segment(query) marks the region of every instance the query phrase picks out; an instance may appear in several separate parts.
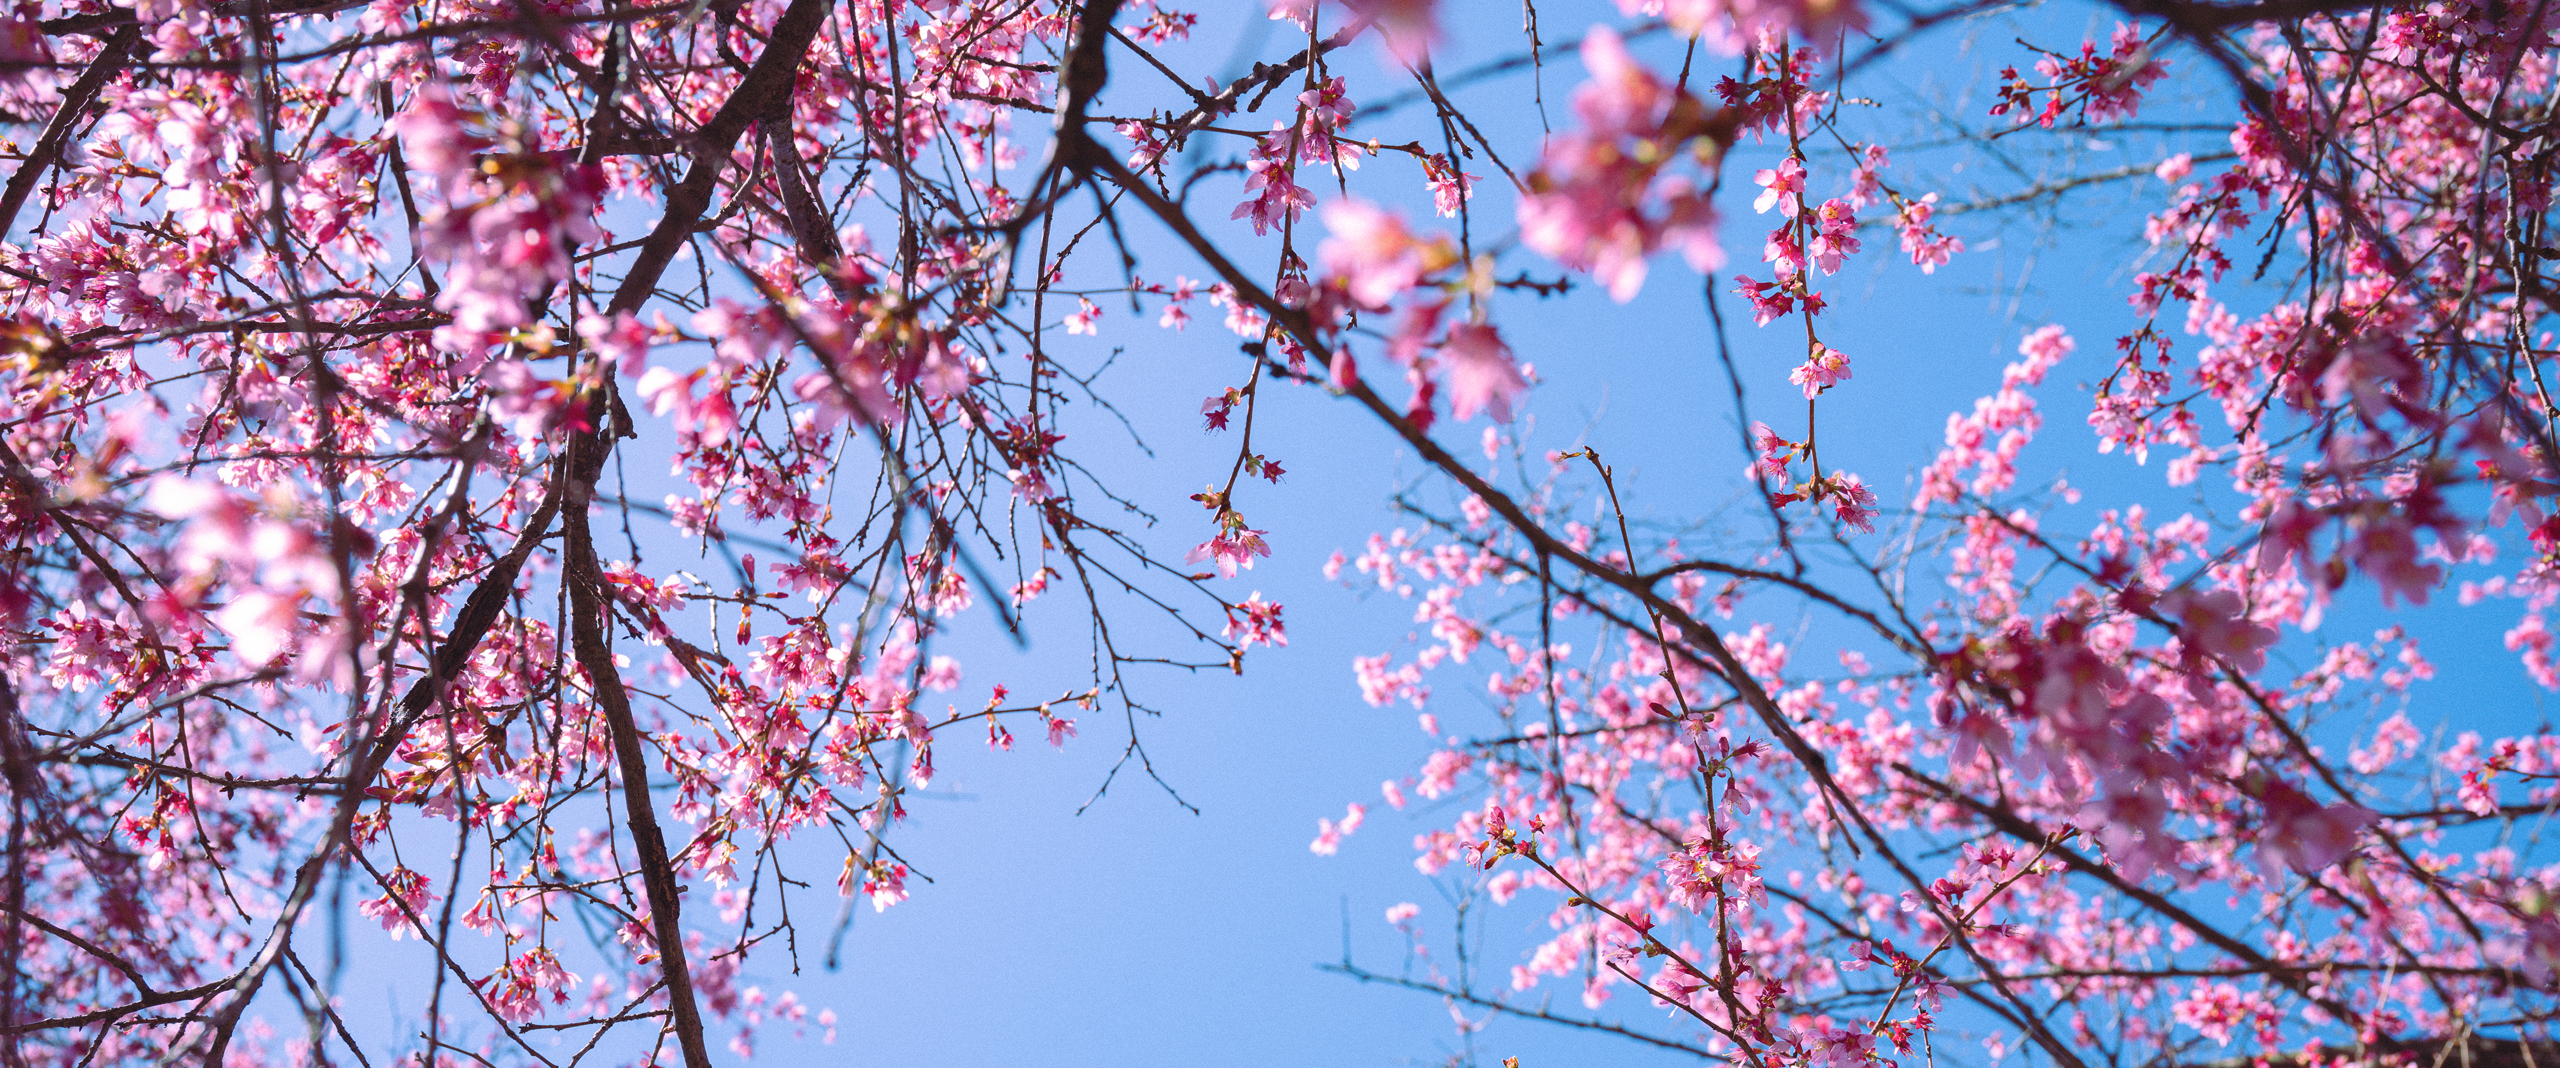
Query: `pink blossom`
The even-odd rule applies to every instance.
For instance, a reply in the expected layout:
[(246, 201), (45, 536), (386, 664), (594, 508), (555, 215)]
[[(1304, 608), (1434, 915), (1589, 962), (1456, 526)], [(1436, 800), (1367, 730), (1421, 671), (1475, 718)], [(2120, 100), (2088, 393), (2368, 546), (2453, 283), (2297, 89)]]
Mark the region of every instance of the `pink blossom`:
[(1514, 401), (1528, 390), (1528, 383), (1494, 326), (1483, 324), (1464, 324), (1452, 328), (1441, 350), (1441, 374), (1450, 394), (1453, 418), (1463, 421), (1474, 417), (1479, 411), (1488, 412), (1496, 422), (1508, 422), (1512, 418)]
[(1156, 133), (1154, 129), (1145, 123), (1133, 120), (1120, 123), (1115, 127), (1115, 131), (1132, 142), (1134, 147), (1127, 159), (1128, 166), (1134, 171), (1145, 173), (1154, 171), (1162, 160), (1167, 149), (1165, 142)]
[(441, 85), (429, 84), (415, 95), (409, 105), (390, 124), (402, 137), (403, 157), (417, 169), (448, 181), (476, 171), (476, 155), (492, 147), (492, 141), (466, 131), (467, 117)]
[(1847, 201), (1835, 198), (1824, 203), (1816, 214), (1816, 232), (1808, 247), (1808, 253), (1816, 266), (1826, 274), (1835, 274), (1841, 269), (1846, 256), (1859, 252), (1861, 244), (1855, 235), (1858, 225), (1854, 210)]
[(1570, 266), (1595, 273), (1621, 303), (1634, 297), (1646, 273), (1645, 257), (1664, 246), (1680, 248), (1694, 268), (1704, 271), (1722, 265), (1722, 251), (1714, 236), (1715, 213), (1703, 189), (1689, 178), (1661, 175), (1659, 164), (1639, 164), (1623, 143), (1666, 137), (1663, 126), (1678, 95), (1631, 57), (1613, 31), (1601, 26), (1583, 40), (1584, 65), (1594, 77), (1577, 92), (1575, 105), (1588, 129), (1554, 137), (1518, 208), (1524, 243)]
[(1097, 322), (1102, 313), (1101, 308), (1088, 299), (1079, 298), (1079, 310), (1067, 315), (1064, 320), (1064, 327), (1069, 335), (1098, 335)]
[(868, 897), (876, 912), (884, 912), (890, 907), (907, 899), (908, 893), (904, 881), (908, 873), (907, 866), (902, 863), (874, 864), (870, 874), (862, 881), (862, 893)]
[(2266, 649), (2278, 639), (2275, 629), (2258, 624), (2247, 617), (2241, 595), (2228, 589), (2199, 593), (2180, 589), (2161, 599), (2157, 609), (2177, 624), (2181, 640), (2192, 653), (2218, 656), (2239, 672), (2254, 673), (2264, 665)]
[(1872, 533), (1877, 501), (1873, 492), (1864, 486), (1858, 475), (1843, 472), (1829, 476), (1829, 494), (1840, 522), (1862, 533)]
[(1683, 34), (1701, 34), (1730, 46), (1765, 36), (1779, 42), (1792, 30), (1824, 49), (1835, 47), (1841, 32), (1866, 26), (1867, 18), (1855, 0), (1629, 0), (1619, 0), (1620, 9), (1629, 13), (1641, 12), (1665, 17)]
[(2263, 798), (2267, 813), (2257, 841), (2261, 864), (2271, 878), (2286, 866), (2305, 874), (2314, 874), (2336, 863), (2353, 848), (2361, 830), (2377, 818), (2373, 812), (2348, 802), (2322, 807), (2295, 788), (2280, 781), (2268, 781)]
[(554, 1004), (565, 1004), (568, 1000), (567, 989), (579, 983), (578, 977), (566, 971), (549, 947), (536, 947), (509, 960), (482, 985), (502, 1018), (518, 1022), (533, 1020), (544, 1012), (541, 995), (548, 994)]
[(727, 395), (727, 382), (719, 382), (703, 397), (697, 399), (693, 394), (694, 387), (707, 375), (703, 369), (681, 374), (665, 367), (649, 367), (635, 387), (653, 415), (672, 416), (677, 433), (691, 436), (705, 445), (717, 446), (725, 443), (737, 425), (737, 414)]
[(642, 373), (648, 348), (656, 331), (644, 326), (631, 313), (623, 312), (611, 317), (591, 313), (578, 320), (577, 333), (603, 359), (616, 366), (622, 375), (631, 376)]
[(2272, 1037), (2279, 1023), (2279, 1010), (2264, 992), (2256, 991), (2243, 992), (2235, 983), (2216, 981), (2195, 984), (2172, 1008), (2172, 1016), (2178, 1023), (2192, 1028), (2222, 1046), (2229, 1046), (2235, 1029), (2245, 1027), (2252, 1038), (2262, 1035)]
[(1432, 194), (1436, 215), (1453, 218), (1460, 216), (1465, 202), (1473, 199), (1478, 175), (1463, 172), (1443, 155), (1427, 156), (1424, 162), (1427, 184)]
[(1766, 214), (1773, 207), (1780, 209), (1783, 216), (1791, 219), (1802, 212), (1800, 198), (1804, 190), (1805, 169), (1798, 158), (1790, 156), (1773, 169), (1762, 169), (1755, 172), (1753, 181), (1763, 189), (1754, 202), (1755, 212)]
[(1758, 282), (1745, 275), (1737, 275), (1734, 292), (1744, 297), (1752, 306), (1755, 325), (1763, 326), (1794, 311), (1797, 299), (1786, 285), (1778, 282)]
[(1221, 578), (1233, 578), (1239, 570), (1251, 570), (1255, 556), (1269, 557), (1271, 552), (1264, 540), (1264, 531), (1239, 528), (1222, 533), (1192, 549), (1186, 557), (1188, 564), (1213, 559), (1216, 573)]
[(279, 594), (257, 589), (237, 592), (226, 605), (211, 614), (212, 622), (232, 638), (232, 653), (250, 668), (265, 668), (293, 648), (300, 617), (301, 594)]
[(1794, 444), (1779, 436), (1764, 423), (1754, 422), (1750, 432), (1750, 439), (1757, 458), (1751, 470), (1756, 476), (1783, 480), (1787, 474), (1787, 466), (1797, 449)]
[(1901, 248), (1910, 255), (1912, 263), (1928, 274), (1949, 262), (1954, 254), (1965, 251), (1965, 244), (1960, 240), (1938, 234), (1932, 222), (1938, 195), (1932, 192), (1917, 200), (1903, 204), (1894, 223), (1899, 235)]
[(1356, 198), (1337, 200), (1323, 209), (1323, 218), (1332, 235), (1319, 247), (1318, 258), (1358, 306), (1382, 310), (1404, 293), (1416, 286), (1424, 273), (1455, 258), (1445, 240), (1427, 243), (1417, 239), (1393, 212)]
[(1348, 805), (1345, 816), (1338, 823), (1331, 819), (1319, 819), (1319, 835), (1310, 845), (1310, 851), (1318, 855), (1331, 856), (1337, 853), (1341, 839), (1350, 835), (1358, 830), (1365, 818), (1365, 807), (1356, 803)]
[(1852, 377), (1847, 358), (1837, 350), (1825, 345), (1817, 344), (1806, 361), (1789, 374), (1789, 381), (1799, 385), (1806, 399), (1814, 399), (1822, 392), (1839, 382)]
[(957, 660), (949, 656), (939, 655), (933, 657), (928, 667), (919, 677), (919, 683), (924, 689), (940, 692), (947, 692), (957, 689), (961, 680), (961, 667)]
[(1027, 468), (1008, 468), (1004, 473), (1014, 498), (1029, 504), (1040, 504), (1056, 498), (1057, 494), (1049, 482), (1045, 473), (1037, 467)]
[(427, 908), (438, 896), (429, 877), (403, 866), (395, 866), (383, 876), (384, 893), (382, 897), (366, 899), (357, 903), (359, 914), (380, 923), (394, 941), (406, 937), (415, 930), (412, 917), (425, 917)]
[(2386, 605), (2397, 596), (2419, 605), (2425, 604), (2431, 590), (2442, 582), (2443, 570), (2437, 565), (2420, 563), (2417, 543), (2406, 519), (2395, 515), (2364, 524), (2351, 542), (2350, 550), (2359, 569), (2375, 579), (2381, 587)]
[(1867, 144), (1861, 151), (1858, 164), (1853, 168), (1851, 189), (1844, 199), (1853, 209), (1863, 209), (1883, 199), (1878, 172), (1889, 167), (1889, 152), (1885, 146), (1878, 144)]
[(1255, 590), (1247, 599), (1232, 606), (1227, 613), (1227, 622), (1221, 636), (1235, 642), (1239, 651), (1257, 644), (1281, 648), (1289, 643), (1281, 617), (1283, 608), (1280, 603), (1263, 601), (1260, 592)]
[(1314, 195), (1295, 181), (1297, 147), (1310, 143), (1304, 130), (1275, 121), (1273, 132), (1261, 138), (1247, 164), (1246, 190), (1251, 196), (1233, 211), (1231, 218), (1250, 219), (1258, 236), (1295, 219), (1315, 203)]
[(1336, 350), (1329, 362), (1327, 384), (1337, 391), (1349, 392), (1359, 381), (1358, 364), (1348, 348)]
[(1199, 294), (1199, 283), (1177, 274), (1172, 290), (1167, 295), (1167, 302), (1159, 320), (1159, 325), (1165, 328), (1179, 330), (1186, 327), (1191, 318), (1186, 304)]

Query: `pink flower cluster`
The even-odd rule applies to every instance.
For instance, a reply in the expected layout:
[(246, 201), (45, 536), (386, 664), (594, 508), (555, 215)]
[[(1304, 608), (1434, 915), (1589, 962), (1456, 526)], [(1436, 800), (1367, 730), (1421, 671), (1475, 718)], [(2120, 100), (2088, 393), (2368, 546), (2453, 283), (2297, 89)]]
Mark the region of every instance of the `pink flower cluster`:
[(1593, 78), (1576, 92), (1575, 109), (1585, 126), (1552, 138), (1518, 208), (1523, 242), (1571, 267), (1593, 272), (1619, 302), (1634, 298), (1645, 278), (1647, 257), (1664, 248), (1677, 249), (1697, 271), (1720, 267), (1724, 256), (1715, 236), (1716, 215), (1706, 190), (1695, 179), (1666, 172), (1683, 154), (1693, 152), (1710, 163), (1724, 148), (1709, 114), (1694, 96), (1666, 84), (1632, 57), (1615, 33), (1600, 26), (1583, 41), (1582, 58)]

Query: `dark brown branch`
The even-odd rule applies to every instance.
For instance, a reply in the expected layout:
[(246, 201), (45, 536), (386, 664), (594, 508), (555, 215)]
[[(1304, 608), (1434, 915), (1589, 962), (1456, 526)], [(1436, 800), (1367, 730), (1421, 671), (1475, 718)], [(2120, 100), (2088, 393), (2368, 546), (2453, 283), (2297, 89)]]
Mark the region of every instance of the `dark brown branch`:
[[(2319, 996), (2302, 973), (2287, 971), (2260, 951), (2208, 923), (2160, 895), (2128, 879), (2110, 867), (2057, 844), (2048, 853), (2072, 869), (2102, 881), (2116, 892), (2186, 929), (2205, 942), (2273, 978), (2307, 1000), (2313, 1001), (2342, 1019), (2358, 1019), (2351, 1009), (2332, 997)], [(2004, 833), (2021, 842), (2040, 842), (2045, 836), (2034, 824), (2005, 807), (1990, 804), (1938, 781), (1905, 764), (1896, 763), (1893, 770), (1943, 798), (1976, 813)]]
[[(1652, 582), (1597, 560), (1552, 535), (1509, 495), (1496, 488), (1387, 403), (1364, 381), (1354, 380), (1345, 391), (1420, 454), (1425, 461), (1471, 490), (1540, 552), (1643, 602), (1657, 617), (1671, 621), (1681, 633), (1686, 655), (1723, 678), (1748, 703), (1764, 726), (1808, 774), (1839, 821), (1852, 826), (1940, 916), (1952, 931), (1962, 926), (1927, 889), (1927, 882), (1899, 856), (1831, 773), (1826, 758), (1807, 740), (1714, 630), (1656, 591)], [(1331, 347), (1303, 310), (1282, 304), (1249, 278), (1202, 234), (1182, 209), (1151, 188), (1110, 153), (1095, 152), (1095, 168), (1126, 189), (1197, 252), (1229, 284), (1312, 352), (1329, 352)], [(1997, 993), (2017, 1006), (2030, 1025), (2026, 1035), (2064, 1068), (2085, 1068), (2085, 1062), (2024, 1005), (1968, 939), (1958, 935), (1957, 946), (1993, 979)], [(2356, 1017), (2332, 999), (2322, 1001), (2343, 1019)]]
[(46, 171), (57, 165), (72, 133), (106, 84), (128, 63), (132, 49), (142, 36), (139, 26), (129, 24), (108, 38), (101, 50), (75, 82), (64, 92), (61, 104), (39, 138), (0, 193), (0, 235), (5, 235)]
[(0, 1026), (0, 1034), (25, 1034), (46, 1030), (80, 1027), (95, 1023), (111, 1021), (147, 1008), (208, 997), (218, 993), (228, 981), (222, 981), (182, 990), (147, 995), (132, 1002), (67, 1016)]
[(786, 109), (796, 83), (796, 74), (830, 7), (821, 0), (794, 0), (773, 26), (767, 47), (722, 107), (693, 136), (694, 161), (681, 184), (668, 191), (665, 214), (644, 243), (609, 304), (609, 312), (634, 312), (653, 295), (664, 272), (709, 206), (716, 183), (750, 124), (775, 110), (778, 100)]
[[(568, 588), (574, 651), (611, 732), (623, 791), (629, 831), (637, 852), (661, 969), (668, 990), (672, 1026), (688, 1068), (711, 1068), (700, 1011), (690, 978), (681, 923), (679, 890), (649, 789), (647, 762), (628, 696), (607, 643), (605, 584), (594, 549), (589, 519), (596, 463), (572, 472), (564, 529), (566, 534), (564, 582)], [(611, 440), (599, 434), (578, 446), (600, 458)]]
[(2373, 10), (2385, 6), (2372, 0), (2263, 0), (2257, 3), (2229, 5), (2152, 0), (2135, 0), (2118, 5), (2131, 13), (2160, 18), (2188, 27), (2219, 30), (2259, 23), (2291, 21), (2317, 15)]

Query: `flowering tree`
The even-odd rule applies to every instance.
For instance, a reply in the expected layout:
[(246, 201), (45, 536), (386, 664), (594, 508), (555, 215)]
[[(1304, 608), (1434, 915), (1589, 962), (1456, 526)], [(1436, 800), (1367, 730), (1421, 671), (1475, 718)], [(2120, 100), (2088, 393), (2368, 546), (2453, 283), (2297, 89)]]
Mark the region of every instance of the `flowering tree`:
[[(2060, 1065), (2207, 1061), (2218, 1046), (2291, 1061), (2531, 1062), (2555, 1009), (2555, 876), (2531, 829), (2554, 802), (2552, 737), (2465, 733), (2418, 685), (2434, 668), (2399, 628), (2322, 647), (2280, 670), (2285, 631), (2310, 631), (2353, 586), (2422, 606), (2467, 567), (2461, 601), (2522, 599), (2503, 641), (2541, 687), (2560, 683), (2549, 660), (2552, 410), (2536, 369), (2546, 346), (2542, 269), (2552, 32), (2539, 8), (2129, 5), (2114, 35), (2004, 70), (1984, 135), (2122, 125), (2173, 72), (2231, 93), (2223, 150), (2167, 155), (2155, 172), (2175, 193), (2145, 220), (2150, 251), (2126, 293), (2139, 321), (2088, 374), (2100, 452), (2167, 450), (2166, 478), (2203, 506), (2170, 519), (2124, 503), (2066, 531), (2050, 511), (2079, 492), (2019, 469), (2043, 421), (2036, 388), (2078, 348), (2063, 323), (2034, 329), (1973, 411), (1953, 413), (1905, 508), (1823, 459), (1823, 397), (1855, 387), (1850, 356), (1823, 343), (1827, 278), (1881, 221), (1923, 274), (1964, 249), (1937, 229), (1938, 197), (1888, 180), (1888, 147), (1861, 140), (1841, 114), (1842, 77), (1957, 8), (1881, 31), (1856, 10), (1660, 4), (1676, 30), (1733, 26), (1748, 72), (1705, 96), (1632, 60), (1605, 31), (1586, 40), (1578, 128), (1550, 139), (1521, 199), (1522, 240), (1628, 294), (1662, 245), (1715, 267), (1707, 194), (1738, 137), (1765, 137), (1781, 157), (1750, 176), (1770, 227), (1761, 260), (1730, 279), (1759, 328), (1802, 329), (1802, 416), (1750, 423), (1743, 451), (1766, 500), (1767, 543), (1733, 554), (1633, 536), (1612, 470), (1594, 452), (1548, 453), (1545, 475), (1501, 486), (1407, 436), (1458, 483), (1457, 506), (1370, 542), (1351, 581), (1414, 600), (1429, 639), (1357, 665), (1370, 701), (1430, 707), (1430, 679), (1479, 657), (1499, 729), (1449, 735), (1416, 774), (1385, 784), (1386, 799), (1480, 797), (1454, 821), (1417, 839), (1421, 869), (1491, 872), (1466, 890), (1544, 907), (1552, 935), (1498, 983), (1457, 970), (1349, 974), (1438, 992), (1477, 1021), (1508, 1014), (1754, 1064), (1997, 1061), (2012, 1050)], [(1754, 610), (1827, 617), (1843, 645), (1809, 661)], [(1597, 1011), (1623, 993), (1670, 1013), (1630, 1024)], [(1552, 982), (1580, 988), (1582, 1014), (1521, 995)], [(1417, 908), (1388, 913), (1427, 952)], [(2140, 171), (2040, 186), (2025, 199)]]
[[(1822, 456), (1822, 397), (1857, 386), (1822, 287), (1887, 226), (1912, 271), (1961, 255), (1943, 203), (1843, 114), (1851, 80), (1930, 32), (1997, 8), (1638, 0), (1576, 13), (1526, 9), (1530, 65), (1568, 58), (1538, 27), (1576, 18), (1584, 83), (1552, 135), (1505, 141), (1455, 105), (1430, 60), (1449, 14), (1422, 0), (1281, 3), (1286, 54), (1224, 81), (1179, 69), (1199, 14), (1144, 0), (434, 4), (21, 4), (1, 31), (8, 114), (29, 127), (0, 200), (8, 369), (0, 753), (11, 809), (0, 903), (0, 1049), (12, 1064), (402, 1059), (402, 1063), (714, 1063), (713, 1043), (828, 1017), (738, 981), (749, 957), (796, 957), (810, 882), (885, 909), (909, 892), (892, 830), (945, 740), (1069, 739), (1090, 712), (1122, 712), (1125, 764), (1145, 772), (1139, 664), (1242, 670), (1252, 646), (1286, 644), (1281, 608), (1232, 581), (1274, 551), (1245, 511), (1286, 499), (1252, 431), (1265, 390), (1330, 391), (1443, 479), (1453, 505), (1371, 545), (1355, 574), (1417, 604), (1432, 643), (1358, 664), (1371, 700), (1414, 702), (1489, 646), (1499, 723), (1386, 790), (1481, 801), (1421, 840), (1422, 865), (1549, 908), (1555, 934), (1510, 981), (1653, 999), (1665, 1013), (1632, 1023), (1547, 1010), (1458, 974), (1387, 977), (1452, 1001), (1752, 1064), (1854, 1064), (2022, 1050), (2071, 1068), (2234, 1040), (2274, 1057), (2533, 1053), (2560, 963), (2559, 867), (2502, 833), (2545, 814), (2560, 753), (2547, 738), (2463, 739), (2411, 776), (2432, 721), (2324, 719), (2358, 691), (2410, 689), (2428, 665), (2403, 637), (2330, 647), (2303, 672), (2268, 655), (2352, 588), (2418, 604), (2505, 545), (2526, 563), (2464, 585), (2464, 599), (2523, 598), (2508, 644), (2546, 686), (2560, 472), (2540, 370), (2553, 42), (2539, 6), (2127, 3), (2112, 39), (2018, 55), (1986, 117), (2007, 134), (2123, 123), (2172, 74), (2223, 101), (2228, 149), (2169, 156), (2130, 331), (2101, 372), (2090, 419), (2106, 450), (2168, 450), (2173, 485), (2232, 485), (2226, 522), (2116, 508), (2069, 536), (2014, 494), (2045, 376), (2075, 348), (2063, 324), (2039, 330), (1900, 502)], [(1735, 296), (1761, 329), (1803, 330), (1802, 361), (1756, 385), (1802, 393), (1805, 411), (1736, 434), (1766, 539), (1709, 556), (1635, 536), (1610, 467), (1585, 450), (1499, 484), (1442, 443), (1460, 423), (1514, 420), (1534, 382), (1502, 327), (1584, 276), (1621, 301), (1680, 268), (1716, 273), (1750, 212), (1769, 220), (1760, 264), (1709, 278), (1708, 322)], [(1154, 530), (1063, 437), (1063, 408), (1108, 405), (1111, 381), (1063, 347), (1121, 299), (1181, 331), (1204, 296), (1250, 360), (1200, 411), (1224, 446), (1194, 517)], [(936, 637), (1062, 610), (1090, 623), (1089, 671), (991, 686), (984, 706), (931, 708), (962, 674)], [(313, 933), (349, 911), (431, 951), (423, 1027), (386, 1038), (340, 1016), (337, 943)], [(1809, 670), (1752, 611), (1838, 619), (1841, 675)], [(1430, 106), (1398, 145), (1360, 128), (1394, 92)], [(1677, 68), (1636, 58), (1638, 35), (1685, 50)], [(1132, 253), (1161, 234), (1178, 265)]]

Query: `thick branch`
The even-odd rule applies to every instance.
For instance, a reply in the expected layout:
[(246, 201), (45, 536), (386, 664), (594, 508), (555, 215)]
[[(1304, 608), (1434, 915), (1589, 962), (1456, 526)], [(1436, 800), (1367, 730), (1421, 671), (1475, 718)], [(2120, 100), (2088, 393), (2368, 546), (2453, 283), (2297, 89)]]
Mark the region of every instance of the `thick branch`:
[[(1516, 502), (1443, 448), (1424, 431), (1394, 410), (1363, 381), (1353, 380), (1345, 391), (1415, 449), (1423, 459), (1472, 491), (1540, 552), (1644, 602), (1658, 618), (1670, 620), (1681, 633), (1685, 649), (1702, 650), (1708, 666), (1737, 691), (1770, 733), (1806, 771), (1837, 818), (1853, 827), (1901, 877), (1939, 912), (1951, 931), (1962, 926), (1927, 889), (1927, 882), (1901, 858), (1832, 775), (1825, 757), (1791, 723), (1774, 699), (1723, 642), (1718, 632), (1654, 590), (1654, 582), (1597, 560), (1552, 535)], [(1199, 232), (1181, 208), (1154, 191), (1117, 159), (1100, 152), (1094, 163), (1192, 246), (1243, 297), (1256, 305), (1312, 352), (1327, 353), (1331, 347), (1303, 310), (1284, 305), (1250, 279)], [(1973, 945), (1959, 934), (1958, 946), (1994, 979), (1995, 990), (2016, 1005), (2030, 1024), (2027, 1036), (2065, 1068), (2086, 1068), (2075, 1052), (2026, 1008)], [(2354, 1018), (2340, 1006), (2333, 1008), (2342, 1018)]]
[(2217, 30), (2260, 23), (2292, 21), (2312, 16), (2371, 10), (2384, 6), (2372, 0), (2265, 0), (2255, 3), (2231, 5), (2155, 0), (2134, 0), (2119, 5), (2131, 13), (2161, 18), (2188, 27)]
[(5, 235), (45, 172), (58, 163), (71, 134), (108, 81), (122, 71), (141, 36), (140, 27), (129, 24), (109, 37), (98, 55), (64, 93), (61, 104), (37, 141), (0, 192), (0, 235)]
[(643, 245), (609, 304), (609, 312), (625, 312), (637, 310), (654, 292), (663, 273), (708, 208), (719, 177), (751, 122), (775, 111), (778, 102), (786, 110), (801, 63), (824, 20), (828, 5), (820, 0), (794, 0), (773, 26), (768, 46), (721, 108), (694, 135), (694, 161), (683, 181), (668, 193), (666, 211)]
[[(2161, 895), (2142, 887), (2108, 866), (2057, 844), (2048, 853), (2074, 870), (2098, 879), (2117, 892), (2190, 931), (2203, 941), (2240, 960), (2343, 1019), (2357, 1019), (2352, 1010), (2334, 998), (2315, 994), (2309, 981), (2301, 973), (2288, 971), (2248, 944), (2207, 923)], [(1934, 779), (1905, 764), (1896, 763), (1894, 770), (1942, 797), (1980, 815), (2003, 833), (2022, 842), (2041, 841), (2044, 835), (2034, 824), (2007, 808), (1982, 801)]]
[[(687, 965), (674, 872), (649, 790), (647, 762), (630, 703), (606, 639), (604, 584), (594, 550), (588, 513), (593, 494), (590, 472), (575, 472), (564, 529), (566, 536), (564, 578), (570, 601), (574, 651), (612, 734), (631, 837), (638, 854), (661, 969), (669, 992), (672, 1025), (688, 1068), (711, 1068), (700, 1013)], [(583, 447), (602, 451), (608, 441), (600, 436)]]
[(560, 505), (567, 474), (565, 464), (554, 464), (560, 474), (506, 556), (500, 559), (469, 596), (435, 661), (432, 673), (415, 684), (401, 702), (400, 710), (375, 737), (351, 747), (339, 803), (326, 835), (302, 865), (258, 955), (234, 978), (218, 985), (235, 993), (215, 1014), (206, 1064), (218, 1064), (243, 1010), (255, 996), (267, 972), (283, 958), (300, 914), (315, 896), (338, 849), (346, 843), (355, 815), (369, 796), (366, 787), (380, 775), (411, 725), (441, 696), (443, 685), (456, 675), (496, 620), (523, 566), (543, 538)]

